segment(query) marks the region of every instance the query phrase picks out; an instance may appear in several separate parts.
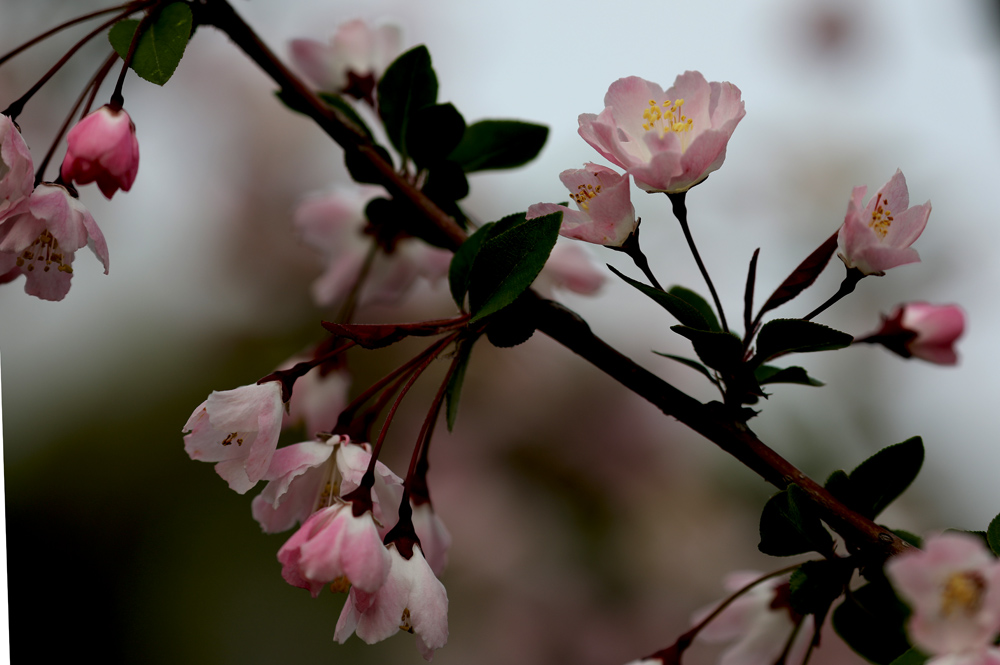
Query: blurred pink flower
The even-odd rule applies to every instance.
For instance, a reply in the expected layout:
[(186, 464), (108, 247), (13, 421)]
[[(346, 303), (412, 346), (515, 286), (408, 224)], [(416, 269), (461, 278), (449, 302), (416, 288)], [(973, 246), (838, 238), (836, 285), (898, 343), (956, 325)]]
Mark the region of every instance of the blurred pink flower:
[(529, 206), (527, 220), (562, 211), (563, 217), (560, 235), (602, 245), (621, 246), (637, 226), (634, 209), (630, 200), (630, 183), (628, 177), (620, 175), (612, 169), (588, 162), (584, 169), (563, 171), (559, 178), (568, 189), (579, 210), (574, 210), (565, 206), (548, 203), (540, 203)]
[(531, 286), (547, 297), (551, 296), (554, 289), (565, 289), (583, 295), (594, 295), (605, 282), (605, 275), (594, 267), (592, 260), (584, 248), (574, 243), (565, 242), (556, 244), (542, 270)]
[(25, 292), (42, 299), (55, 301), (62, 300), (68, 292), (73, 271), (72, 265), (77, 250), (87, 245), (101, 261), (107, 275), (109, 266), (108, 249), (104, 236), (93, 218), (83, 205), (62, 186), (44, 183), (36, 188), (26, 200), (10, 209), (6, 218), (0, 217), (0, 275), (18, 268), (26, 277)]
[[(348, 391), (350, 387), (351, 377), (348, 371), (342, 367), (324, 373), (322, 365), (308, 372), (296, 381), (289, 404), (289, 409), (283, 421), (283, 428), (300, 423), (304, 423), (309, 437), (321, 432), (331, 432), (336, 425), (339, 414), (347, 404)], [(278, 369), (287, 369), (307, 358), (294, 356)]]
[(139, 148), (134, 125), (125, 110), (105, 105), (85, 117), (71, 129), (67, 135), (68, 150), (61, 166), (61, 175), (64, 181), (73, 182), (82, 185), (96, 182), (104, 196), (110, 199), (117, 190), (129, 191), (137, 175), (139, 156)]
[(906, 180), (898, 168), (891, 179), (862, 208), (862, 201), (867, 191), (867, 186), (854, 187), (846, 217), (838, 236), (839, 256), (848, 268), (856, 268), (866, 275), (883, 275), (886, 270), (897, 266), (920, 261), (918, 253), (910, 247), (925, 228), (931, 209), (930, 201), (921, 205), (910, 207)]
[(34, 169), (29, 150), (17, 128), (9, 116), (3, 115), (0, 118), (0, 219), (9, 215), (14, 211), (17, 205), (29, 197), (33, 189)]
[(215, 391), (195, 410), (183, 428), (185, 450), (193, 460), (216, 462), (215, 470), (236, 492), (243, 494), (255, 485), (267, 472), (276, 448), (281, 424), (283, 407), (280, 382), (270, 381), (261, 384), (246, 385), (233, 390)]
[[(346, 296), (352, 289), (376, 240), (363, 232), (366, 228), (365, 207), (370, 200), (386, 193), (380, 187), (358, 186), (350, 188), (339, 188), (330, 194), (312, 197), (301, 204), (294, 213), (294, 223), (306, 243), (321, 251), (327, 265), (326, 271), (312, 285), (314, 300), (320, 305), (329, 305)], [(448, 251), (432, 247), (415, 238), (406, 237), (398, 240), (389, 254), (378, 248), (360, 295), (360, 304), (380, 303), (397, 304), (421, 276), (433, 282), (446, 276), (452, 255)]]
[(444, 646), (448, 637), (447, 611), (448, 607), (447, 592), (424, 558), (419, 545), (414, 545), (410, 559), (403, 558), (394, 543), (387, 546), (392, 562), (386, 583), (373, 593), (366, 593), (358, 587), (352, 588), (347, 602), (344, 606), (337, 624), (334, 639), (343, 644), (353, 631), (369, 645), (384, 640), (402, 629), (415, 634), (418, 649), (426, 660), (431, 660), (435, 650)]
[(364, 20), (357, 19), (340, 25), (327, 44), (311, 39), (295, 39), (290, 42), (292, 60), (299, 69), (322, 90), (337, 93), (345, 92), (361, 99), (369, 98), (377, 80), (401, 50), (402, 39), (400, 26), (387, 24), (372, 29)]
[(914, 550), (890, 559), (885, 566), (885, 573), (898, 593), (910, 606), (913, 611), (908, 627), (911, 641), (920, 649), (933, 657), (927, 665), (1000, 663), (1000, 651), (992, 645), (1000, 627), (1000, 563), (986, 548), (980, 538), (955, 532), (929, 537), (921, 550)]
[[(773, 578), (762, 582), (736, 599), (698, 634), (698, 638), (709, 642), (738, 641), (722, 654), (718, 665), (771, 665), (776, 662), (798, 622), (803, 622), (785, 662), (798, 663), (802, 661), (812, 636), (813, 616), (808, 616), (804, 619), (793, 610), (788, 601), (789, 584), (786, 578)], [(756, 572), (744, 571), (732, 573), (725, 578), (724, 588), (733, 593), (762, 575)], [(715, 609), (714, 605), (697, 612), (691, 624), (699, 623)]]
[(964, 332), (965, 318), (962, 309), (956, 305), (934, 305), (923, 302), (914, 302), (898, 306), (889, 317), (884, 317), (881, 328), (867, 336), (860, 338), (858, 342), (879, 343), (903, 357), (916, 357), (933, 363), (951, 365), (957, 363), (957, 356), (953, 345)]
[(676, 78), (673, 87), (664, 92), (659, 85), (634, 76), (620, 79), (612, 83), (605, 97), (605, 109), (600, 115), (584, 114), (579, 115), (579, 134), (606, 158), (627, 171), (640, 188), (648, 192), (682, 192), (699, 183), (724, 163), (728, 141), (745, 112), (739, 88), (727, 82), (707, 82), (700, 72), (688, 71)]
[(426, 553), (426, 561), (435, 575), (440, 576), (443, 572), (447, 565), (448, 555), (452, 540), (451, 535), (438, 515), (429, 502), (418, 503), (411, 501), (413, 526), (420, 543), (422, 551)]

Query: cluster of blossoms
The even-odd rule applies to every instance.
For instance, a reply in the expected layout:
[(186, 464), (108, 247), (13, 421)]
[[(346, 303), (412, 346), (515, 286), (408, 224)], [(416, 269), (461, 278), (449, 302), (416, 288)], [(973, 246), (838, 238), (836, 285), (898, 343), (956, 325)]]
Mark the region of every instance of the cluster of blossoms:
[(42, 299), (57, 301), (65, 297), (70, 287), (75, 252), (88, 245), (109, 273), (108, 247), (102, 232), (91, 215), (79, 201), (69, 183), (85, 184), (96, 182), (104, 195), (110, 199), (119, 188), (127, 191), (134, 181), (138, 166), (138, 145), (133, 124), (125, 111), (105, 106), (82, 119), (67, 135), (68, 149), (62, 164), (60, 177), (55, 183), (43, 182), (35, 183), (35, 171), (30, 152), (13, 120), (5, 115), (0, 118), (0, 268), (0, 283), (9, 282), (21, 275), (26, 277), (25, 292)]

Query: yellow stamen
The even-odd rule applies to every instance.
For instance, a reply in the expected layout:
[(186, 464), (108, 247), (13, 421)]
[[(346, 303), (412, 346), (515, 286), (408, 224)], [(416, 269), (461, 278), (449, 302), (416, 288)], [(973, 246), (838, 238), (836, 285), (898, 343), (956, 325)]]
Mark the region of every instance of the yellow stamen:
[(882, 198), (881, 192), (877, 197), (869, 225), (881, 239), (885, 238), (894, 218), (891, 211), (885, 206), (885, 202)]
[[(670, 132), (682, 135), (693, 130), (693, 120), (682, 114), (682, 107), (685, 102), (685, 99), (665, 100), (660, 106), (653, 100), (649, 100), (650, 108), (644, 110), (641, 117), (646, 121), (642, 125), (645, 131), (657, 130), (661, 138)], [(680, 135), (682, 153), (688, 148), (689, 141)]]
[(941, 597), (941, 615), (947, 617), (956, 612), (961, 612), (967, 616), (972, 616), (980, 609), (986, 589), (986, 582), (978, 571), (963, 571), (952, 574), (946, 581)]

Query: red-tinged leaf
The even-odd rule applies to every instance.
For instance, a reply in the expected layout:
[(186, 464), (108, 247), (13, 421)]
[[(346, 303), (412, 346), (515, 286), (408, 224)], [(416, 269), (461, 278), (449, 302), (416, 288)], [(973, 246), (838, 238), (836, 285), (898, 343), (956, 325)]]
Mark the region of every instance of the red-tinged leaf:
[(799, 265), (780, 285), (765, 303), (757, 316), (757, 321), (768, 311), (772, 310), (793, 299), (814, 283), (817, 278), (825, 268), (837, 247), (839, 230), (832, 235), (803, 261)]
[(366, 349), (374, 349), (388, 346), (408, 337), (425, 337), (437, 335), (460, 328), (465, 325), (469, 317), (465, 315), (457, 318), (404, 324), (341, 324), (330, 322), (322, 322), (323, 328), (336, 335), (351, 340)]

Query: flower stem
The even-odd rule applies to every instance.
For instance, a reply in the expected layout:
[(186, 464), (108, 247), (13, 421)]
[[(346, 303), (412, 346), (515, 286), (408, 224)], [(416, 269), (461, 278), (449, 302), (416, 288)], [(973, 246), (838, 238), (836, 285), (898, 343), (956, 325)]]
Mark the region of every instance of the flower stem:
[(639, 235), (641, 219), (636, 222), (636, 228), (620, 246), (606, 245), (609, 249), (623, 252), (628, 255), (636, 266), (640, 269), (650, 282), (652, 286), (662, 291), (663, 289), (651, 271), (648, 261), (641, 249), (639, 241)]
[[(404, 487), (411, 491), (415, 483), (422, 492), (410, 491), (415, 495), (419, 494), (421, 499), (427, 500), (426, 483), (424, 477), (428, 466), (427, 453), (436, 423), (441, 410), (449, 383), (459, 364), (461, 358), (460, 353), (456, 353), (442, 381), (420, 430), (404, 483)], [(419, 472), (421, 477), (418, 481), (414, 476)]]
[(111, 107), (116, 111), (121, 109), (124, 103), (122, 94), (122, 90), (127, 72), (132, 62), (139, 42), (141, 38), (151, 22), (154, 15), (154, 11), (148, 11), (139, 23), (132, 37), (126, 57), (123, 59), (123, 63), (110, 102)]
[(729, 332), (728, 326), (721, 302), (711, 279), (698, 251), (689, 228), (685, 201), (687, 191), (676, 193), (666, 193), (672, 205), (674, 215), (678, 219), (689, 247), (710, 291), (718, 311), (722, 327), (725, 332)]
[(834, 304), (854, 291), (856, 286), (866, 275), (856, 268), (849, 268), (837, 292), (821, 305), (802, 319), (808, 322)]

